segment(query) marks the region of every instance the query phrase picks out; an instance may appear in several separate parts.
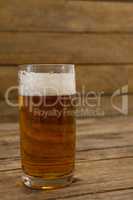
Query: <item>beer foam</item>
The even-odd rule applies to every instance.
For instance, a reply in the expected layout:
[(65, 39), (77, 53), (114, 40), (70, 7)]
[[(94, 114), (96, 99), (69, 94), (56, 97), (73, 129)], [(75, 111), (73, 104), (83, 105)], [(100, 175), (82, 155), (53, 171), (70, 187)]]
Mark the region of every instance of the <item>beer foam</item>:
[(23, 71), (20, 71), (19, 74), (20, 85), (19, 88), (19, 94), (23, 96), (45, 96), (64, 95), (71, 95), (76, 93), (75, 76), (75, 74), (73, 73), (39, 73)]

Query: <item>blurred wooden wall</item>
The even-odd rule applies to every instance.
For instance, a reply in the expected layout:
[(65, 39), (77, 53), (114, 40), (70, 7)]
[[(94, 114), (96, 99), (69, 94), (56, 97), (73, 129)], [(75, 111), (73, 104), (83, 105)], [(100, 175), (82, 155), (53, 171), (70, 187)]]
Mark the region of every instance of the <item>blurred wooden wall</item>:
[[(129, 94), (133, 93), (133, 83), (131, 73), (133, 76), (133, 2), (124, 0), (119, 1), (103, 0), (43, 0), (25, 0), (21, 1), (15, 0), (9, 0), (3, 1), (0, 1), (0, 99), (4, 99), (4, 93), (9, 86), (17, 84), (17, 65), (27, 63), (76, 63), (77, 81), (78, 90), (81, 90), (82, 85), (85, 85), (86, 90), (90, 90), (99, 91), (103, 90), (105, 94), (110, 95), (117, 89), (129, 83), (128, 76), (130, 74)], [(12, 94), (13, 98), (16, 98), (16, 94)]]

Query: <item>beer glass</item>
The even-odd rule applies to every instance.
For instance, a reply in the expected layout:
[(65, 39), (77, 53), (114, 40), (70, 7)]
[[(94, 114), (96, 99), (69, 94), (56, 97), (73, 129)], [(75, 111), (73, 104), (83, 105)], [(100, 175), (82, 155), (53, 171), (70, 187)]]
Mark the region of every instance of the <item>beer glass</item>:
[(19, 68), (19, 102), (20, 124), (20, 137), (21, 157), (23, 173), (22, 180), (26, 186), (37, 189), (49, 189), (60, 188), (71, 184), (73, 179), (74, 166), (75, 160), (75, 134), (76, 130), (75, 125), (75, 96), (76, 92), (75, 85), (75, 72), (74, 65), (66, 64), (32, 64), (28, 65), (21, 65)]

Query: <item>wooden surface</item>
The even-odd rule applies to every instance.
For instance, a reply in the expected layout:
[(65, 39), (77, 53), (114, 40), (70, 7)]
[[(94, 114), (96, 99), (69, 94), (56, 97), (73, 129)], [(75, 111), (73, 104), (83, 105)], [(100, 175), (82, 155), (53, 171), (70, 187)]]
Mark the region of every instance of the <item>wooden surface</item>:
[(110, 64), (133, 63), (133, 46), (132, 42), (133, 38), (132, 34), (133, 30), (133, 8), (132, 1), (104, 0), (105, 1), (95, 0), (60, 0), (56, 1), (52, 0), (37, 0), (39, 1), (31, 0), (25, 0), (19, 3), (17, 0), (9, 1), (10, 0), (0, 2), (0, 64), (7, 64), (38, 63), (74, 63), (81, 64), (95, 63)]
[(42, 200), (57, 200), (61, 199), (80, 200), (126, 200), (133, 200), (133, 122), (133, 116), (116, 116), (118, 117), (96, 118), (77, 120), (77, 146), (75, 180), (71, 186), (63, 189), (51, 191), (37, 191), (28, 189), (22, 185), (20, 180), (21, 174), (21, 170), (19, 148), (19, 136), (18, 123), (1, 123), (0, 126), (0, 195), (2, 200), (24, 200), (22, 199), (31, 200), (35, 199)]
[[(99, 91), (104, 90), (105, 94), (112, 94), (116, 89), (121, 87), (129, 82), (129, 92), (133, 93), (132, 75), (133, 73), (129, 73), (130, 77), (128, 81), (128, 67), (130, 67), (130, 71), (133, 71), (133, 46), (132, 42), (133, 38), (132, 34), (133, 30), (133, 6), (132, 1), (107, 0), (60, 0), (56, 1), (52, 0), (37, 0), (25, 0), (19, 3), (17, 0), (9, 1), (0, 1), (0, 99), (3, 100), (5, 91), (9, 86), (16, 85), (17, 80), (16, 65), (26, 63), (73, 63), (77, 64), (77, 85), (80, 91), (83, 84), (86, 91), (90, 90)], [(11, 94), (12, 98), (16, 98), (16, 91)]]
[[(111, 95), (114, 90), (128, 83), (129, 87), (129, 92), (133, 93), (133, 38), (132, 34), (133, 30), (133, 6), (132, 1), (128, 0), (100, 0), (60, 0), (56, 1), (52, 0), (27, 0), (19, 1), (15, 0), (11, 1), (0, 1), (0, 100), (0, 139), (0, 199), (5, 200), (62, 200), (66, 199), (71, 200), (133, 200), (133, 124), (132, 126), (133, 119), (133, 108), (132, 104), (133, 100), (133, 96), (129, 95), (129, 116), (122, 115), (113, 109), (110, 103), (110, 96), (106, 96), (102, 99), (102, 103), (105, 113), (104, 117), (100, 117), (96, 118), (91, 116), (77, 120), (77, 149), (75, 179), (74, 183), (68, 188), (48, 192), (44, 191), (35, 191), (25, 188), (20, 182), (21, 172), (19, 149), (18, 109), (7, 106), (4, 100), (4, 93), (9, 86), (16, 84), (17, 77), (17, 73), (16, 65), (26, 63), (74, 63), (80, 66), (77, 70), (77, 85), (80, 90), (83, 83), (86, 87), (86, 90), (105, 90), (105, 93)], [(121, 96), (116, 99), (116, 105), (121, 106)], [(16, 98), (16, 93), (12, 93), (12, 99)], [(82, 115), (85, 111), (80, 112)]]
[(55, 33), (33, 32), (35, 33), (27, 32), (0, 32), (0, 64), (11, 64), (34, 63), (76, 63), (76, 64), (80, 63), (84, 64), (89, 63), (108, 63), (112, 64), (113, 63), (117, 64), (122, 63), (133, 63), (133, 44), (132, 42), (133, 38), (133, 34), (118, 34), (114, 33), (104, 34), (99, 33), (99, 34), (90, 33), (90, 34), (85, 33), (81, 34), (77, 33), (73, 34), (74, 33)]
[(128, 83), (129, 89), (129, 93), (132, 93), (133, 89), (133, 69), (130, 65), (130, 67), (128, 67)]
[(56, 1), (52, 0), (40, 0), (36, 1), (30, 0), (16, 1), (18, 0), (12, 0), (12, 3), (10, 3), (10, 0), (0, 1), (0, 31), (34, 31), (39, 32), (37, 31), (56, 32), (112, 32), (133, 32), (133, 7), (131, 2), (127, 1), (120, 1), (122, 2), (116, 0), (112, 1), (102, 1), (92, 0), (84, 1), (80, 0), (76, 1), (70, 0), (69, 1), (65, 0), (60, 0)]

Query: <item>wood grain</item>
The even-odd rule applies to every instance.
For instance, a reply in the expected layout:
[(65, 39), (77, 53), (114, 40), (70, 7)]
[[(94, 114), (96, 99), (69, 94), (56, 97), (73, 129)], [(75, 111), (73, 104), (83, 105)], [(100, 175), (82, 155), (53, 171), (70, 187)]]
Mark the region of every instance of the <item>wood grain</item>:
[[(88, 149), (88, 151), (86, 147), (86, 149), (81, 151), (77, 150), (76, 155), (76, 161), (77, 163), (82, 162), (82, 163), (86, 162), (90, 162), (108, 160), (117, 159), (132, 158), (133, 156), (133, 147), (129, 145), (130, 146), (120, 147), (107, 147), (103, 149), (102, 148), (96, 149)], [(10, 170), (19, 169), (21, 168), (21, 163), (19, 146), (19, 142), (18, 137), (13, 136), (14, 142), (11, 139), (8, 146), (6, 146), (6, 151), (5, 151), (3, 146), (1, 147), (2, 157), (0, 155), (0, 171), (6, 171)], [(10, 155), (5, 152), (7, 151), (11, 153), (13, 157), (9, 157), (9, 156)], [(1, 141), (1, 145), (4, 146)], [(10, 139), (9, 137), (6, 138)]]
[[(21, 200), (27, 197), (29, 200), (35, 198), (42, 199), (40, 200), (44, 199), (44, 193), (46, 199), (68, 199), (74, 197), (72, 198), (79, 196), (80, 196), (82, 200), (82, 196), (91, 194), (104, 193), (114, 190), (114, 191), (130, 189), (132, 188), (133, 180), (131, 177), (132, 172), (133, 174), (133, 169), (132, 167), (133, 163), (133, 159), (131, 158), (124, 159), (112, 160), (107, 161), (82, 163), (77, 163), (76, 166), (76, 176), (78, 177), (71, 187), (66, 188), (49, 192), (33, 191), (26, 188), (21, 185), (21, 181), (20, 178), (21, 174), (22, 174), (20, 170), (5, 171), (2, 171), (0, 176), (1, 178), (0, 193), (2, 198), (7, 200), (11, 194), (14, 198), (14, 200), (18, 199), (18, 195), (20, 200)], [(6, 188), (5, 185), (6, 182), (8, 182), (8, 186)]]
[(133, 89), (133, 68), (130, 66), (128, 66), (128, 81), (129, 89), (129, 93), (132, 93)]
[[(133, 200), (133, 105), (133, 78), (133, 38), (132, 34), (133, 30), (133, 9), (131, 1), (115, 1), (79, 0), (57, 0), (59, 1), (47, 0), (43, 1), (25, 0), (22, 2), (16, 0), (8, 1), (0, 1), (0, 101), (0, 196), (2, 200), (25, 200), (23, 199), (31, 200), (35, 199), (42, 200), (62, 200), (66, 199), (71, 200)], [(89, 108), (82, 106), (77, 109), (77, 135), (76, 158), (76, 167), (74, 183), (69, 187), (60, 190), (50, 191), (37, 191), (26, 188), (22, 185), (21, 180), (22, 170), (21, 170), (19, 138), (18, 109), (8, 106), (4, 100), (4, 94), (8, 87), (17, 84), (17, 64), (22, 64), (26, 63), (75, 63), (77, 75), (77, 87), (80, 92), (84, 84), (85, 92), (89, 90), (100, 91), (105, 91), (100, 102), (100, 116), (96, 111), (97, 106), (90, 109), (84, 117), (85, 111)], [(115, 90), (125, 85), (129, 85), (129, 94), (122, 94), (116, 97), (114, 101), (115, 106), (121, 107), (123, 98), (129, 98), (128, 113), (124, 115), (116, 110), (111, 103), (111, 96)], [(15, 90), (10, 96), (12, 100), (16, 102), (17, 94)]]
[(71, 200), (75, 200), (73, 199), (80, 200), (82, 199), (83, 200), (89, 199), (94, 200), (123, 200), (128, 199), (126, 200), (131, 200), (133, 196), (133, 191), (131, 187), (130, 189), (118, 191), (112, 191), (108, 192), (110, 191), (107, 192), (94, 194), (86, 194), (81, 197), (82, 196), (75, 197), (77, 198), (73, 197), (69, 198)]
[[(18, 84), (18, 67), (16, 66), (7, 66), (9, 67), (5, 66), (7, 67), (3, 66), (0, 66), (0, 99), (4, 99), (5, 94), (7, 90), (11, 87), (17, 86)], [(12, 92), (10, 94), (10, 98), (12, 99), (16, 99), (18, 94), (17, 95), (17, 90), (12, 90)]]
[[(132, 124), (133, 116), (124, 117), (122, 116), (118, 116), (113, 118), (112, 117), (104, 118), (97, 118), (83, 119), (77, 120), (77, 160), (83, 162), (88, 160), (91, 161), (105, 160), (118, 158), (131, 157), (133, 156), (133, 143)], [(16, 160), (19, 160), (19, 127), (18, 123), (2, 123), (0, 126), (0, 153), (1, 151), (0, 158), (2, 163), (9, 161), (13, 163), (17, 163), (16, 168), (19, 166)], [(11, 165), (7, 165), (6, 168), (11, 169)], [(4, 169), (2, 165), (1, 165), (0, 169)], [(12, 156), (8, 153), (10, 152)], [(118, 131), (121, 129), (121, 132)]]
[(43, 1), (41, 0), (35, 1), (29, 0), (25, 0), (19, 3), (17, 0), (13, 0), (12, 3), (9, 0), (5, 1), (0, 1), (0, 31), (43, 31), (48, 32), (46, 31), (53, 32), (133, 32), (133, 8), (131, 2), (127, 1), (122, 2), (114, 1), (80, 1), (76, 1), (68, 0), (70, 1), (57, 0), (59, 1), (47, 0)]
[[(18, 114), (18, 107), (14, 107), (8, 106), (6, 102), (4, 101), (0, 101), (0, 122), (4, 122), (2, 123), (7, 122), (18, 122), (19, 119)], [(12, 100), (11, 102), (17, 103), (15, 99), (15, 101)]]
[[(11, 196), (13, 196), (15, 200), (20, 199), (20, 200), (28, 198), (29, 200), (35, 198), (42, 200), (45, 195), (45, 199), (67, 199), (71, 198), (75, 199), (80, 196), (80, 199), (84, 198), (85, 195), (95, 195), (97, 198), (97, 193), (102, 193), (106, 194), (106, 192), (116, 191), (127, 190), (132, 188), (133, 181), (131, 177), (132, 172), (133, 173), (132, 169), (132, 165), (133, 163), (131, 157), (130, 159), (126, 159), (106, 161), (90, 163), (83, 163), (77, 164), (76, 168), (76, 172), (78, 179), (77, 178), (74, 184), (70, 187), (59, 190), (48, 192), (30, 190), (24, 187), (21, 183), (20, 177), (21, 175), (21, 171), (19, 170), (15, 170), (4, 172), (1, 173), (1, 178), (0, 193), (2, 198), (7, 200), (11, 198)], [(6, 187), (4, 186), (6, 182), (8, 182), (8, 186)], [(108, 196), (108, 192), (107, 194), (106, 198)], [(117, 196), (118, 198), (118, 193)]]
[[(75, 179), (74, 183), (70, 187), (59, 190), (51, 191), (47, 192), (41, 191), (30, 190), (24, 187), (21, 183), (20, 177), (22, 173), (20, 168), (19, 147), (18, 124), (9, 123), (1, 124), (0, 129), (0, 184), (0, 194), (3, 200), (10, 200), (12, 195), (14, 200), (32, 199), (36, 198), (40, 200), (44, 199), (44, 198), (48, 200), (53, 199), (57, 199), (61, 200), (66, 199), (74, 200), (81, 199), (108, 200), (125, 200), (123, 199), (131, 200), (133, 196), (133, 181), (132, 177), (133, 169), (133, 139), (131, 139), (132, 135), (132, 124), (133, 116), (128, 116), (127, 118), (123, 117), (108, 118), (98, 119), (94, 119), (78, 120), (77, 125), (78, 131), (77, 136), (77, 140), (83, 145), (83, 149), (81, 150), (78, 142), (77, 147), (77, 153)], [(86, 143), (83, 142), (83, 137), (88, 139)], [(98, 146), (100, 142), (103, 146)], [(8, 183), (6, 187), (5, 186), (6, 183)]]
[[(76, 68), (77, 84), (77, 88), (80, 92), (84, 88), (85, 92), (86, 91), (104, 92), (104, 94), (108, 94), (112, 95), (113, 92), (118, 89), (127, 84), (128, 84), (128, 67), (129, 65), (109, 65), (104, 64), (100, 65), (77, 65)], [(133, 65), (130, 65), (130, 70), (131, 69), (133, 69)], [(132, 88), (131, 91), (133, 91)]]
[[(118, 116), (113, 118), (112, 117), (99, 119), (84, 119), (77, 120), (77, 162), (79, 162), (105, 160), (113, 159), (117, 158), (132, 157), (133, 155), (132, 123), (133, 118), (132, 116), (128, 117), (120, 117)], [(8, 169), (9, 171), (11, 168), (14, 163), (16, 169), (20, 166), (18, 162), (20, 160), (19, 143), (19, 127), (18, 123), (5, 123), (0, 125), (0, 161), (1, 165), (0, 166), (0, 170)], [(119, 134), (120, 127), (120, 123), (122, 130)], [(11, 163), (7, 166), (8, 161)], [(3, 169), (2, 163), (5, 164)], [(10, 152), (12, 156), (11, 158), (9, 152)], [(102, 128), (104, 125), (104, 131)], [(106, 145), (105, 141), (106, 139)]]
[(6, 33), (0, 33), (0, 64), (12, 64), (35, 63), (79, 63), (83, 64), (90, 63), (117, 63), (115, 64), (124, 63), (133, 63), (133, 44), (132, 42), (133, 38), (132, 34), (75, 34), (69, 33), (71, 34), (63, 33), (24, 33), (20, 32), (12, 33), (4, 32)]
[(133, 113), (133, 100), (132, 95), (129, 95), (128, 97), (128, 101), (129, 111), (129, 115), (132, 115)]

